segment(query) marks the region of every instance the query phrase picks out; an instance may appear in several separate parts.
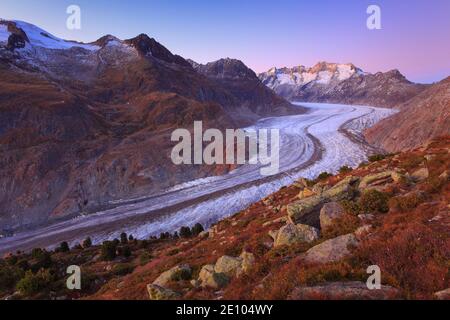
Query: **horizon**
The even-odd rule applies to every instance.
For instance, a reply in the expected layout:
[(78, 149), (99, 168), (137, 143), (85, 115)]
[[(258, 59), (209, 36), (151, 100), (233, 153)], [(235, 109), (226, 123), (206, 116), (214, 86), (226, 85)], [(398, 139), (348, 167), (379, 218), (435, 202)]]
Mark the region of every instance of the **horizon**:
[[(446, 38), (450, 25), (446, 15), (450, 8), (450, 2), (443, 0), (435, 0), (431, 6), (426, 0), (415, 0), (407, 4), (391, 3), (384, 0), (375, 2), (381, 7), (382, 30), (370, 30), (366, 28), (367, 7), (373, 1), (358, 1), (352, 0), (337, 4), (327, 0), (322, 0), (312, 4), (289, 0), (282, 1), (282, 5), (264, 1), (240, 3), (234, 0), (212, 4), (199, 0), (187, 4), (179, 1), (154, 1), (150, 3), (140, 0), (131, 1), (135, 6), (116, 2), (112, 3), (100, 0), (93, 4), (83, 0), (74, 2), (65, 0), (55, 3), (50, 0), (35, 3), (24, 0), (3, 0), (0, 6), (0, 16), (7, 20), (21, 20), (35, 25), (60, 38), (84, 42), (92, 42), (109, 33), (121, 39), (128, 39), (144, 33), (155, 39), (174, 53), (203, 64), (228, 57), (240, 60), (257, 73), (265, 72), (274, 67), (279, 68), (303, 65), (310, 67), (321, 61), (332, 63), (351, 63), (367, 72), (374, 73), (398, 69), (408, 80), (418, 83), (431, 83), (440, 81), (448, 77), (450, 49), (450, 44), (441, 40)], [(81, 7), (82, 30), (69, 30), (66, 26), (67, 17), (66, 8), (73, 3)]]

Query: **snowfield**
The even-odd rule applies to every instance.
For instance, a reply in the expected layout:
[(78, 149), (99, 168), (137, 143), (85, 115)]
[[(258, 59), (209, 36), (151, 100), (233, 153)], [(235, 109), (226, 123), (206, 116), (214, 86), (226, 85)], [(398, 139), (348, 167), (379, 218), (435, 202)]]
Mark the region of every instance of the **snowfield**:
[(6, 25), (0, 24), (0, 42), (7, 42), (10, 35), (10, 34), (7, 29), (7, 27)]
[(223, 176), (200, 179), (178, 185), (160, 194), (150, 195), (145, 198), (118, 200), (114, 202), (115, 208), (75, 219), (54, 224), (38, 230), (18, 234), (13, 237), (0, 239), (0, 253), (21, 249), (25, 250), (37, 247), (52, 247), (65, 240), (73, 244), (90, 236), (94, 243), (117, 237), (120, 232), (124, 231), (139, 238), (145, 238), (168, 231), (173, 232), (183, 226), (191, 226), (198, 222), (208, 227), (212, 224), (243, 209), (301, 177), (313, 178), (323, 171), (335, 172), (344, 165), (355, 167), (367, 159), (367, 147), (348, 137), (341, 129), (345, 129), (355, 135), (361, 135), (362, 130), (393, 114), (395, 110), (361, 106), (309, 103), (294, 103), (307, 107), (310, 111), (305, 114), (262, 119), (250, 128), (254, 129), (263, 128), (270, 129), (275, 128), (280, 130), (280, 173), (274, 176), (266, 177), (260, 175), (260, 165), (244, 165)]
[[(87, 44), (68, 41), (61, 39), (50, 34), (44, 30), (37, 27), (37, 26), (21, 21), (13, 21), (17, 27), (22, 29), (26, 34), (32, 46), (42, 47), (48, 49), (60, 50), (69, 49), (74, 47), (78, 47), (83, 48), (87, 50), (94, 51), (100, 49), (100, 47), (93, 45)], [(29, 46), (29, 44), (26, 45)]]

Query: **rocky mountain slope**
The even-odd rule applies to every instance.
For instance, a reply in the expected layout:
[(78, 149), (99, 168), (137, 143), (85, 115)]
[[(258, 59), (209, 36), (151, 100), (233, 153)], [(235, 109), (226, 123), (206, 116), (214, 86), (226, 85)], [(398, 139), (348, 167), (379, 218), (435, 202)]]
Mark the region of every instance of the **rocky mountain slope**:
[[(205, 231), (198, 225), (183, 228), (176, 234), (162, 234), (159, 238), (139, 239), (123, 234), (116, 240), (104, 242), (101, 246), (91, 246), (90, 238), (70, 249), (65, 242), (53, 252), (37, 249), (29, 253), (15, 253), (0, 259), (0, 297), (11, 299), (191, 299), (385, 299), (450, 299), (448, 264), (450, 256), (449, 210), (450, 190), (449, 166), (450, 162), (450, 136), (437, 139), (415, 150), (388, 156), (375, 156), (354, 170), (343, 166), (338, 175), (321, 174), (315, 181), (301, 179)], [(65, 286), (66, 269), (67, 265), (80, 265), (83, 273), (82, 291), (68, 291)], [(368, 267), (377, 265), (381, 272), (381, 289), (373, 290), (367, 289)]]
[(414, 148), (422, 144), (435, 137), (450, 134), (450, 76), (440, 82), (433, 85), (410, 100), (399, 106), (400, 112), (394, 116), (384, 120), (373, 127), (366, 131), (366, 139), (371, 143), (391, 152)]
[(408, 100), (423, 90), (428, 86), (409, 82), (397, 69), (384, 73), (379, 72), (375, 74), (366, 73), (352, 64), (341, 64), (321, 62), (310, 68), (302, 66), (281, 69), (273, 68), (266, 72), (258, 75), (262, 82), (277, 93), (287, 99), (308, 102), (321, 102), (376, 106), (381, 107), (394, 107)]
[(173, 54), (155, 40), (143, 34), (132, 39), (122, 40), (108, 35), (93, 43), (85, 44), (60, 39), (33, 25), (24, 22), (0, 20), (0, 151), (0, 224), (4, 234), (15, 229), (88, 213), (110, 206), (113, 200), (150, 194), (181, 182), (225, 172), (230, 168), (223, 166), (173, 166), (170, 161), (170, 134), (174, 128), (190, 128), (195, 120), (203, 120), (204, 127), (233, 128), (249, 124), (252, 120), (291, 108), (289, 103), (268, 90), (259, 98), (244, 81), (240, 88), (238, 80), (233, 90), (200, 74), (183, 58)]
[(204, 65), (191, 61), (190, 62), (195, 70), (209, 79), (213, 82), (225, 88), (241, 101), (243, 107), (239, 111), (241, 115), (245, 114), (245, 109), (251, 109), (252, 104), (258, 106), (256, 112), (267, 113), (272, 110), (274, 105), (280, 107), (276, 110), (279, 114), (292, 113), (286, 106), (284, 99), (274, 94), (274, 92), (265, 86), (259, 79), (255, 72), (250, 69), (241, 61), (234, 59), (227, 58), (211, 62)]

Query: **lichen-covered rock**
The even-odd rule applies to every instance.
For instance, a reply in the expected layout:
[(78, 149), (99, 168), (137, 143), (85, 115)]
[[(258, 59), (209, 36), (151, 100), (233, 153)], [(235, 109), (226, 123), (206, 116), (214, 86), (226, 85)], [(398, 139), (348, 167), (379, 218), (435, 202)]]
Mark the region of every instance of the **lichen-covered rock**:
[(306, 225), (299, 224), (295, 225), (291, 223), (288, 223), (279, 230), (276, 237), (274, 242), (274, 246), (277, 247), (284, 245), (291, 245), (295, 243), (301, 242), (305, 242), (309, 243), (314, 241), (319, 238), (319, 232), (316, 228)]
[(316, 299), (327, 300), (389, 300), (399, 298), (399, 291), (393, 287), (382, 285), (380, 289), (370, 290), (365, 283), (357, 281), (351, 281), (347, 282), (336, 282), (326, 283), (311, 287), (298, 287), (294, 289), (288, 297), (288, 300), (312, 300)]
[(351, 199), (355, 196), (355, 191), (354, 186), (359, 179), (358, 177), (348, 176), (334, 186), (328, 189), (323, 190), (320, 195), (314, 195), (304, 199), (296, 201), (288, 205), (287, 208), (288, 218), (290, 222), (295, 224), (301, 222), (302, 218), (318, 209), (321, 204), (331, 201), (338, 201), (346, 199)]
[(148, 284), (147, 286), (147, 290), (149, 295), (149, 299), (152, 300), (171, 300), (176, 299), (181, 297), (182, 296), (178, 293), (174, 291), (155, 284)]
[(201, 287), (207, 287), (215, 289), (219, 289), (225, 287), (229, 282), (229, 278), (224, 274), (215, 272), (215, 266), (210, 264), (211, 265), (204, 265), (200, 271), (198, 280), (200, 284)]
[(190, 279), (192, 274), (192, 270), (189, 265), (184, 264), (182, 265), (178, 265), (162, 273), (153, 283), (154, 284), (163, 287), (172, 281), (188, 280)]
[(340, 236), (326, 241), (318, 245), (313, 247), (306, 252), (305, 257), (305, 261), (311, 263), (322, 263), (335, 262), (340, 260), (350, 255), (349, 246), (356, 246), (358, 242), (354, 234), (348, 234), (346, 235)]
[(319, 194), (319, 195), (324, 191), (328, 190), (329, 188), (330, 187), (326, 184), (318, 183), (314, 185), (311, 190), (314, 194)]
[(394, 181), (392, 177), (393, 172), (391, 171), (385, 171), (379, 173), (367, 175), (362, 178), (360, 183), (359, 186), (360, 189), (365, 189), (372, 186), (377, 186), (377, 185), (389, 183)]
[(296, 202), (290, 203), (287, 207), (288, 218), (291, 223), (299, 222), (301, 218), (310, 213), (314, 211), (323, 201), (322, 197), (315, 195)]
[(353, 198), (355, 193), (354, 186), (359, 180), (359, 177), (352, 176), (348, 176), (329, 189), (322, 191), (322, 197), (329, 201), (338, 201), (346, 199), (350, 199)]
[(224, 255), (226, 256), (224, 256), (220, 257), (217, 261), (215, 265), (214, 270), (216, 273), (222, 273), (228, 276), (229, 277), (233, 277), (239, 274), (242, 270), (242, 258), (238, 257), (238, 258)]
[(345, 214), (345, 212), (342, 206), (337, 202), (330, 202), (324, 204), (320, 212), (320, 226), (322, 230), (332, 226), (336, 219), (340, 218), (341, 217)]

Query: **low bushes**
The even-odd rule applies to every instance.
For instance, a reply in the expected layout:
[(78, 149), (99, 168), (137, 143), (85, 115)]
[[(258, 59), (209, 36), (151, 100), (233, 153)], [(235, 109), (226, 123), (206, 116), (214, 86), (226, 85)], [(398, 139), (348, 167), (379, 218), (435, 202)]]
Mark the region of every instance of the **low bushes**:
[(417, 206), (425, 201), (425, 196), (421, 193), (415, 192), (402, 196), (398, 196), (391, 199), (390, 198), (389, 204), (390, 208), (397, 211), (404, 212), (408, 211), (417, 207)]
[(350, 214), (346, 214), (334, 220), (333, 219), (333, 224), (325, 228), (321, 231), (323, 239), (329, 239), (354, 232), (359, 226), (360, 220), (354, 215)]
[(103, 260), (110, 261), (115, 259), (116, 257), (117, 243), (113, 241), (104, 241), (101, 247), (101, 259)]
[(387, 213), (389, 210), (389, 205), (390, 195), (384, 192), (379, 191), (374, 189), (364, 191), (360, 198), (356, 201), (345, 200), (341, 202), (341, 204), (347, 212), (354, 215), (372, 213)]
[(39, 293), (42, 291), (46, 290), (53, 281), (54, 277), (53, 276), (48, 269), (41, 269), (35, 274), (31, 271), (27, 271), (22, 279), (18, 282), (16, 287), (22, 295), (29, 296)]

